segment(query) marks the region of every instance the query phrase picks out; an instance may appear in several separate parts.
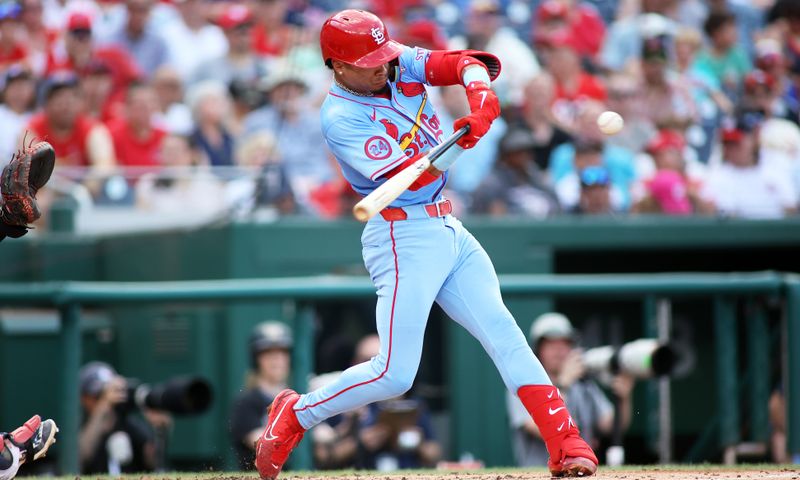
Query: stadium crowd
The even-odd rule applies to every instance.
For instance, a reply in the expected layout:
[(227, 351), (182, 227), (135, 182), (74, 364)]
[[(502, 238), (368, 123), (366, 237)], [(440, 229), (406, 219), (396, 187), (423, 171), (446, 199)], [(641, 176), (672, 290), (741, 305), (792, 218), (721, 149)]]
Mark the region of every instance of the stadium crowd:
[[(332, 80), (319, 55), (318, 31), (332, 11), (350, 7), (372, 10), (386, 21), (393, 37), (406, 44), (434, 49), (475, 48), (499, 55), (504, 74), (493, 84), (503, 105), (503, 114), (483, 140), (454, 166), (447, 193), (460, 214), (517, 215), (540, 218), (562, 213), (587, 214), (659, 213), (669, 215), (711, 214), (752, 218), (778, 218), (798, 212), (800, 180), (800, 2), (791, 0), (164, 0), (3, 0), (0, 4), (0, 158), (8, 159), (27, 137), (44, 138), (54, 145), (58, 158), (50, 199), (82, 187), (96, 205), (128, 206), (157, 212), (220, 211), (235, 207), (271, 209), (278, 215), (345, 216), (356, 199), (324, 145), (317, 110)], [(445, 131), (469, 109), (461, 87), (430, 89)], [(604, 137), (594, 122), (604, 109), (620, 112), (627, 124), (619, 135)]]

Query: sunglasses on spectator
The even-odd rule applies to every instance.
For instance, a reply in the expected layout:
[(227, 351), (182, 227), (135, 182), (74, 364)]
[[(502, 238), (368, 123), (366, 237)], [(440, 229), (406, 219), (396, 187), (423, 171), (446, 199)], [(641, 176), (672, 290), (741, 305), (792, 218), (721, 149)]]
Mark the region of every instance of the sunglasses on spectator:
[(608, 172), (605, 168), (596, 166), (591, 166), (583, 169), (580, 173), (580, 181), (583, 186), (609, 186), (610, 180)]
[(92, 34), (91, 30), (87, 29), (77, 29), (70, 31), (70, 35), (76, 39), (81, 41), (85, 41), (91, 38)]

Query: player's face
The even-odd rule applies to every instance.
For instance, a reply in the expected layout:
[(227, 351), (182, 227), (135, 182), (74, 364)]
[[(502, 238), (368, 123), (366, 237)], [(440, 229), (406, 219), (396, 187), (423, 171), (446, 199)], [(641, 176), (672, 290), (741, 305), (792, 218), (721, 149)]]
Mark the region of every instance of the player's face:
[(336, 62), (335, 70), (339, 76), (339, 81), (352, 90), (359, 92), (373, 92), (378, 91), (384, 88), (388, 79), (389, 63), (377, 67), (369, 68), (364, 68), (358, 67), (341, 62)]

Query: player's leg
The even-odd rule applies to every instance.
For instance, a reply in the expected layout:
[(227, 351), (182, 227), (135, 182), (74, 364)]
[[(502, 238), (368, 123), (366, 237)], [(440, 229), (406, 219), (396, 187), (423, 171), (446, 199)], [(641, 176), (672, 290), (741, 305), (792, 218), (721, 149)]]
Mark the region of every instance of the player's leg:
[(55, 437), (58, 429), (54, 421), (50, 419), (42, 421), (39, 416), (35, 415), (21, 426), (9, 434), (5, 433), (0, 434), (0, 480), (8, 480), (14, 477), (22, 464), (43, 458), (52, 444), (56, 441)]
[[(334, 415), (377, 401), (400, 395), (411, 387), (419, 365), (427, 319), (437, 292), (451, 270), (455, 256), (452, 234), (434, 220), (426, 221), (384, 222), (372, 221), (365, 230), (363, 254), (366, 266), (377, 289), (376, 324), (381, 343), (380, 354), (371, 360), (345, 370), (337, 380), (322, 388), (301, 396), (291, 391), (276, 398), (271, 410), (267, 428), (257, 444), (256, 464), (263, 479), (275, 478), (290, 452), (305, 430)], [(275, 439), (284, 436), (293, 440), (278, 449)]]
[(581, 438), (578, 430), (557, 390), (551, 383), (539, 361), (535, 357), (518, 325), (502, 301), (497, 277), (490, 259), (478, 242), (461, 225), (459, 221), (453, 220), (452, 225), (459, 250), (459, 261), (438, 295), (437, 300), (447, 314), (476, 337), (493, 360), (509, 390), (518, 395), (542, 433), (551, 459), (550, 468), (553, 475), (591, 475), (596, 469), (597, 460), (592, 450)]

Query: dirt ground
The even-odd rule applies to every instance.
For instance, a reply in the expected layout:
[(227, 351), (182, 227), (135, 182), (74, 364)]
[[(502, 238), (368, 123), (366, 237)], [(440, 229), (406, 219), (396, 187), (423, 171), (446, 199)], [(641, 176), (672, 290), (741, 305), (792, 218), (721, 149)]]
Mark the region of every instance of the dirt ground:
[[(601, 468), (593, 479), (600, 480), (726, 480), (777, 479), (800, 480), (800, 466), (744, 466), (734, 467), (702, 466), (654, 467), (626, 467), (619, 469)], [(381, 474), (374, 472), (323, 472), (283, 473), (278, 480), (540, 480), (550, 480), (550, 474), (542, 469), (530, 471), (485, 471), (481, 472), (449, 471), (417, 471), (410, 473)], [(238, 473), (209, 473), (196, 474), (186, 473), (146, 475), (127, 475), (120, 477), (101, 477), (97, 476), (69, 477), (69, 480), (85, 479), (98, 480), (112, 479), (117, 480), (257, 480), (257, 475)]]

